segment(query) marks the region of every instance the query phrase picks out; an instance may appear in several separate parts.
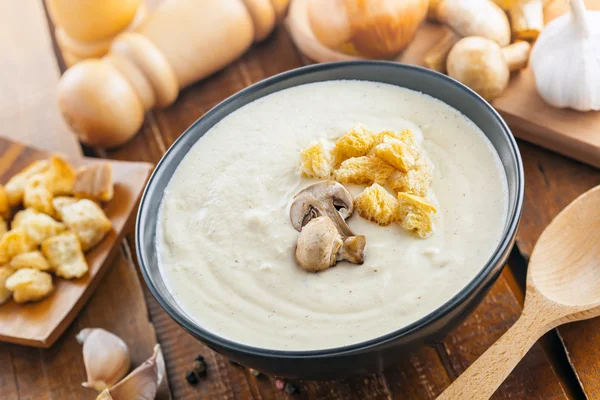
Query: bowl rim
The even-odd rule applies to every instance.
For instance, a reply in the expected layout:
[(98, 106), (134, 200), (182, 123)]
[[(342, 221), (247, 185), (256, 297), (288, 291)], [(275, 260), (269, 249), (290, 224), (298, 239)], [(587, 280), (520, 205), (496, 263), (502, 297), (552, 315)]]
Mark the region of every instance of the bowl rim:
[[(522, 211), (524, 192), (524, 174), (522, 161), (516, 141), (509, 127), (496, 110), (478, 94), (463, 84), (441, 73), (418, 66), (386, 61), (368, 60), (346, 61), (309, 65), (283, 72), (260, 81), (241, 90), (225, 99), (213, 107), (194, 122), (178, 137), (163, 155), (149, 178), (140, 201), (135, 228), (136, 250), (141, 273), (151, 293), (160, 305), (177, 323), (194, 336), (209, 345), (233, 352), (240, 352), (250, 355), (262, 357), (294, 359), (302, 359), (320, 357), (324, 358), (360, 352), (389, 343), (426, 327), (445, 317), (461, 303), (468, 299), (493, 271), (513, 244)], [(364, 341), (340, 347), (312, 350), (280, 350), (256, 347), (236, 342), (222, 337), (203, 328), (188, 316), (172, 307), (169, 301), (165, 300), (153, 280), (149, 269), (142, 231), (142, 219), (147, 217), (146, 206), (148, 199), (153, 193), (153, 185), (168, 157), (181, 143), (184, 137), (194, 130), (196, 126), (228, 104), (267, 87), (298, 76), (344, 67), (352, 66), (393, 67), (402, 70), (410, 70), (439, 79), (444, 79), (466, 93), (476, 102), (483, 103), (501, 128), (516, 164), (516, 200), (514, 206), (507, 213), (507, 226), (501, 240), (488, 260), (473, 279), (451, 298), (428, 314), (410, 324), (383, 335)], [(157, 220), (152, 224), (156, 230)]]

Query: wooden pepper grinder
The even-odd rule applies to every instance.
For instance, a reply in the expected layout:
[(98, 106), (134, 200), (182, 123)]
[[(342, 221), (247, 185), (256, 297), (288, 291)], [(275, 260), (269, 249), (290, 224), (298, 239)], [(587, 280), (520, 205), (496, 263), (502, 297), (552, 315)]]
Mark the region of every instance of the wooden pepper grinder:
[(142, 126), (145, 111), (154, 107), (164, 107), (173, 103), (181, 89), (219, 70), (243, 54), (254, 42), (265, 38), (285, 14), (289, 0), (168, 0), (160, 6), (133, 32), (123, 33), (115, 39), (108, 54), (101, 59), (82, 61), (66, 71), (59, 82), (58, 91), (58, 104), (65, 118), (83, 142), (92, 146), (115, 147), (128, 141)]
[(139, 0), (46, 0), (49, 13), (56, 28), (55, 33), (57, 42), (60, 48), (67, 66), (71, 66), (80, 61), (89, 58), (99, 58), (107, 53), (114, 38), (124, 31), (131, 30), (147, 16), (146, 4)]

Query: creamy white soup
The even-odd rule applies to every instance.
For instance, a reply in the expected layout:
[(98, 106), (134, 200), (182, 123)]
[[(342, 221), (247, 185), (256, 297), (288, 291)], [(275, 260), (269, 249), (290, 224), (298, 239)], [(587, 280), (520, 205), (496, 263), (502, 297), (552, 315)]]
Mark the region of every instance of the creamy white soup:
[[(391, 85), (362, 81), (331, 81), (304, 85), (275, 93), (250, 103), (225, 118), (207, 132), (192, 148), (178, 167), (164, 194), (157, 238), (160, 268), (170, 292), (184, 311), (203, 328), (219, 336), (247, 345), (280, 350), (311, 350), (338, 347), (372, 339), (403, 327), (429, 314), (460, 291), (482, 268), (497, 246), (504, 228), (507, 210), (507, 183), (498, 155), (480, 129), (455, 109), (427, 95)], [(347, 221), (353, 232), (367, 237), (366, 257), (363, 266), (342, 262), (320, 273), (306, 272), (298, 266), (294, 254), (298, 233), (290, 223), (289, 208), (295, 194), (317, 180), (301, 177), (297, 170), (300, 160), (300, 151), (321, 138), (335, 140), (359, 123), (373, 131), (410, 129), (423, 140), (423, 146), (436, 167), (432, 187), (438, 211), (434, 218), (435, 231), (428, 239), (421, 239), (403, 230), (396, 224), (382, 227), (353, 214)], [(345, 185), (355, 197), (365, 186)]]

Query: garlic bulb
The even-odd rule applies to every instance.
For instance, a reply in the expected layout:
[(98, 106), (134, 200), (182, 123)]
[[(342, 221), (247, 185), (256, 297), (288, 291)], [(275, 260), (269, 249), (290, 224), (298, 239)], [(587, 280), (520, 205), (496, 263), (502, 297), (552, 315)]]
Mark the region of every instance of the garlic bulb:
[(154, 352), (152, 356), (133, 371), (119, 383), (111, 388), (107, 388), (100, 393), (96, 400), (153, 400), (155, 397), (165, 374), (165, 365), (160, 347), (157, 343), (154, 348)]
[(600, 11), (587, 11), (582, 0), (570, 0), (571, 12), (550, 22), (540, 34), (531, 54), (530, 65), (535, 79), (537, 90), (541, 97), (552, 106), (563, 108), (571, 108), (581, 111), (600, 110)]
[(426, 16), (428, 9), (428, 0), (309, 0), (307, 4), (310, 25), (317, 39), (326, 46), (334, 50), (349, 54), (377, 58), (388, 58), (395, 55), (407, 47), (412, 40), (419, 26)]
[(128, 372), (130, 365), (130, 355), (127, 345), (117, 336), (103, 329), (97, 328), (86, 328), (79, 332), (76, 337), (77, 341), (83, 345), (83, 355), (87, 376), (87, 382), (82, 383), (82, 386), (96, 389), (99, 392), (117, 383)]

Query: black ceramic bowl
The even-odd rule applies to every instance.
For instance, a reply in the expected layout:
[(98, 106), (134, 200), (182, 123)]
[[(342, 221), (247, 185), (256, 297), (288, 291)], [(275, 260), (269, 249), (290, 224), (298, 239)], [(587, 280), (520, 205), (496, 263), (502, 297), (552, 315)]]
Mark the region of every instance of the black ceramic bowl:
[[(522, 163), (515, 140), (506, 124), (495, 110), (472, 90), (444, 75), (417, 67), (388, 62), (362, 61), (313, 65), (281, 74), (260, 82), (232, 96), (215, 107), (194, 123), (170, 148), (159, 163), (149, 181), (142, 198), (136, 225), (137, 250), (143, 276), (153, 295), (170, 316), (195, 337), (216, 351), (249, 367), (279, 376), (312, 379), (326, 379), (375, 372), (394, 362), (403, 353), (415, 345), (434, 342), (441, 339), (477, 305), (500, 273), (513, 244), (521, 212), (524, 187)], [(180, 308), (167, 289), (158, 268), (155, 240), (158, 212), (164, 191), (180, 162), (203, 134), (224, 117), (256, 99), (284, 89), (308, 83), (339, 79), (363, 80), (387, 83), (426, 93), (447, 103), (471, 119), (487, 136), (500, 156), (508, 180), (509, 196), (509, 210), (502, 239), (488, 261), (473, 280), (454, 297), (430, 314), (407, 326), (399, 326), (396, 331), (362, 343), (331, 349), (311, 351), (285, 351), (269, 350), (242, 345), (222, 338), (204, 329), (196, 323)]]

